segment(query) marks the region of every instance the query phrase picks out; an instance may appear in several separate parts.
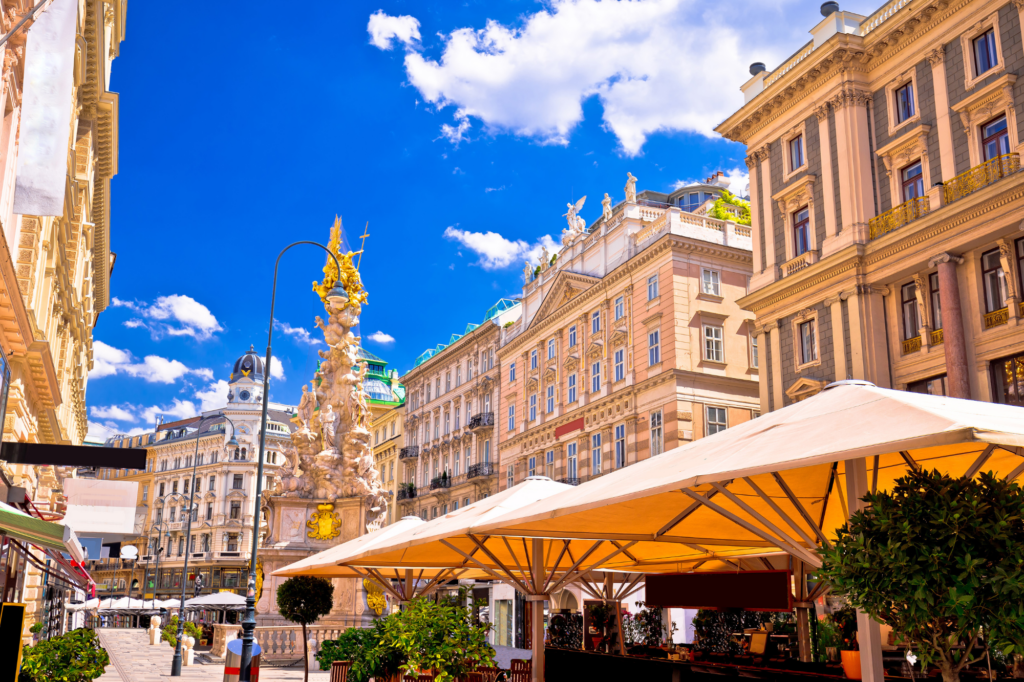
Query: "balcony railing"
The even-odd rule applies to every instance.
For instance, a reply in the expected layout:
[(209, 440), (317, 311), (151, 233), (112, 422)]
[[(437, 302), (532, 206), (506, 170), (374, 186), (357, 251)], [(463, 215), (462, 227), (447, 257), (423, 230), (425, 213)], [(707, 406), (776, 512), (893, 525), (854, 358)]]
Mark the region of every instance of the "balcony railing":
[(909, 339), (902, 341), (902, 354), (908, 354), (916, 352), (920, 350), (922, 345), (922, 341), (920, 335)]
[(943, 330), (941, 329), (930, 331), (930, 337), (931, 345), (934, 346), (942, 344), (944, 340)]
[(493, 427), (494, 423), (494, 412), (486, 412), (484, 413), (479, 413), (471, 417), (467, 425), (470, 430), (487, 427)]
[(401, 487), (398, 491), (396, 497), (396, 501), (411, 500), (416, 497), (416, 491), (415, 487)]
[(927, 196), (921, 196), (909, 200), (895, 207), (884, 213), (869, 220), (869, 239), (873, 240), (899, 228), (929, 213), (930, 209), (930, 203)]
[(998, 310), (988, 313), (984, 317), (984, 326), (986, 330), (997, 326), (1008, 324), (1009, 316), (1008, 309), (1005, 307)]
[(419, 455), (419, 446), (409, 446), (402, 448), (399, 452), (398, 460), (402, 460), (409, 459), (416, 459)]
[(580, 485), (580, 478), (575, 477), (573, 478), (562, 478), (557, 481), (559, 483), (575, 486)]
[(446, 476), (442, 477), (436, 477), (431, 480), (430, 485), (430, 490), (449, 488), (451, 484), (451, 479)]
[(972, 168), (944, 183), (944, 203), (949, 204), (998, 181), (999, 180), (1020, 170), (1020, 158), (1018, 153), (1012, 153), (997, 157)]
[(481, 464), (470, 465), (466, 475), (467, 479), (471, 479), (480, 477), (484, 477), (496, 475), (497, 471), (496, 466), (490, 463), (481, 463)]

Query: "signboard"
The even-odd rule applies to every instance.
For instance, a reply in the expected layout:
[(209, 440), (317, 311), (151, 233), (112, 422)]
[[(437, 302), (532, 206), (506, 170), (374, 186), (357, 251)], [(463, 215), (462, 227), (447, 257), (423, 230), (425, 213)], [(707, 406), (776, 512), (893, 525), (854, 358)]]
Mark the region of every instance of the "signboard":
[(5, 603), (0, 606), (0, 682), (12, 682), (18, 678), (18, 672), (21, 666), (22, 648), (22, 631), (25, 612), (25, 604), (19, 603)]
[[(63, 445), (43, 443), (17, 443), (4, 441), (0, 447), (0, 458), (12, 464), (21, 464), (108, 468), (146, 470), (146, 448), (117, 448), (90, 446)], [(5, 380), (3, 388), (3, 398), (6, 402), (7, 385)]]
[(555, 438), (557, 439), (564, 435), (578, 430), (582, 430), (585, 426), (585, 418), (581, 417), (577, 419), (555, 428)]
[(647, 575), (646, 580), (646, 605), (665, 608), (712, 609), (741, 609), (753, 611), (788, 611), (792, 610), (791, 575), (789, 571), (723, 571), (679, 574)]

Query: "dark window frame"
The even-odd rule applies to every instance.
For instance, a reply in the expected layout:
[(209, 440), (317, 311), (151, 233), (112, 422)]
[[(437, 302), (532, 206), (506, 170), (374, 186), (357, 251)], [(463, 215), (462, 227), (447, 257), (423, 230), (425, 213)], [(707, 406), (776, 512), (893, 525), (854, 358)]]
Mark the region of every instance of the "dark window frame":
[(904, 340), (909, 340), (918, 337), (920, 334), (919, 330), (921, 325), (919, 318), (916, 292), (917, 286), (915, 282), (911, 282), (901, 286), (901, 306)]
[(915, 116), (916, 112), (914, 100), (914, 85), (912, 80), (893, 90), (894, 99), (896, 123), (901, 124)]
[(971, 40), (972, 49), (972, 60), (975, 71), (974, 75), (976, 79), (999, 65), (999, 56), (997, 53), (997, 45), (994, 27), (991, 27)]
[(806, 161), (803, 134), (799, 134), (787, 141), (787, 147), (789, 155), (790, 167), (789, 172), (794, 172), (799, 168), (805, 165)]
[[(924, 196), (923, 175), (923, 165), (921, 160), (917, 160), (901, 169), (900, 174), (902, 201), (905, 202)], [(916, 168), (918, 172), (912, 176), (908, 174)]]
[[(794, 253), (794, 257), (800, 256), (810, 250), (810, 217), (809, 206), (805, 206), (793, 212), (792, 217), (793, 227)], [(806, 213), (806, 217), (800, 220), (799, 217), (802, 213)]]
[[(1003, 155), (1010, 153), (1009, 129), (1006, 114), (1004, 113), (979, 126), (979, 132), (981, 139), (982, 162), (986, 162)], [(986, 129), (1001, 121), (1004, 126), (998, 131), (994, 133), (986, 135)], [(995, 141), (997, 144), (999, 153), (989, 156), (989, 145)]]

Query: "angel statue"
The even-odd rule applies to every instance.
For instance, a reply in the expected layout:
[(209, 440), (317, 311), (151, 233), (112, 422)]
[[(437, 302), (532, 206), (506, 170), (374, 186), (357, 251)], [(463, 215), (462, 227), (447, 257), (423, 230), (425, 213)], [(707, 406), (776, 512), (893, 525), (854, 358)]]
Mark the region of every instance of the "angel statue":
[(314, 415), (316, 407), (316, 398), (314, 393), (309, 391), (307, 385), (302, 385), (302, 395), (297, 410), (304, 428), (308, 429)]
[(612, 215), (611, 200), (608, 194), (609, 193), (605, 193), (602, 201), (603, 211), (603, 218), (605, 222), (611, 221)]
[(626, 201), (632, 203), (636, 203), (636, 186), (637, 178), (629, 172), (627, 174), (627, 182), (624, 189), (625, 189)]
[(563, 215), (567, 220), (569, 227), (568, 231), (574, 233), (581, 232), (585, 229), (586, 223), (578, 214), (582, 208), (586, 200), (586, 196), (584, 196), (574, 204), (567, 202), (567, 213)]

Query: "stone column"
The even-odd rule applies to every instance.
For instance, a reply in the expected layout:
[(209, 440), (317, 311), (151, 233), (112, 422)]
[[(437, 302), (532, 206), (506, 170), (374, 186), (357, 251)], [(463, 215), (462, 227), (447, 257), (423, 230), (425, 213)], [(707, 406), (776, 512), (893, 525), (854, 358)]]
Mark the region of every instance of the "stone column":
[[(772, 394), (772, 410), (781, 409), (784, 405), (783, 397), (784, 391), (782, 372), (781, 349), (779, 325), (777, 321), (764, 325), (763, 330), (769, 334), (771, 359), (769, 371), (771, 375), (773, 387)], [(767, 375), (764, 380), (767, 386)]]
[[(821, 155), (821, 165), (822, 189), (825, 229), (825, 239), (833, 237), (837, 232), (833, 174), (832, 169), (832, 159), (830, 143), (830, 129), (828, 120), (829, 106), (825, 104), (813, 110), (818, 120), (819, 146)], [(821, 251), (823, 245), (819, 244), (817, 248)]]
[(951, 397), (971, 399), (971, 392), (967, 361), (966, 340), (956, 267), (963, 262), (963, 258), (947, 253), (943, 253), (929, 260), (929, 267), (937, 267), (938, 269), (944, 344), (945, 348), (948, 389)]
[(763, 210), (762, 219), (765, 250), (764, 270), (771, 272), (767, 282), (774, 282), (776, 269), (775, 240), (771, 190), (770, 147), (766, 145), (755, 152), (755, 158), (760, 159), (760, 175), (762, 182), (762, 200)]
[(770, 371), (766, 364), (767, 355), (768, 355), (766, 344), (768, 339), (764, 328), (755, 324), (753, 328), (752, 335), (756, 341), (759, 355), (758, 362), (758, 372), (759, 378), (758, 385), (759, 389), (760, 409), (762, 414), (767, 414), (770, 410), (770, 403), (768, 389), (768, 372)]
[(851, 237), (853, 241), (864, 242), (867, 238), (868, 220), (874, 216), (873, 184), (871, 170), (872, 161), (869, 149), (868, 104), (871, 94), (848, 83), (832, 103), (835, 112), (841, 213), (843, 222), (841, 231), (852, 230)]
[(937, 48), (928, 53), (927, 58), (931, 66), (936, 119), (936, 124), (939, 146), (939, 156), (942, 181), (947, 181), (955, 176), (955, 159), (952, 140), (950, 111), (948, 97), (946, 72), (944, 59), (945, 55), (945, 46), (940, 44)]
[(842, 292), (833, 297), (825, 299), (824, 304), (829, 307), (833, 337), (833, 347), (835, 367), (835, 380), (839, 381), (847, 379), (846, 351), (842, 310), (842, 302), (847, 297)]
[(761, 208), (756, 169), (759, 164), (755, 154), (744, 158), (749, 174), (752, 245), (753, 267), (753, 274), (758, 276), (763, 270), (761, 251), (762, 236), (761, 232), (764, 228), (761, 221)]

